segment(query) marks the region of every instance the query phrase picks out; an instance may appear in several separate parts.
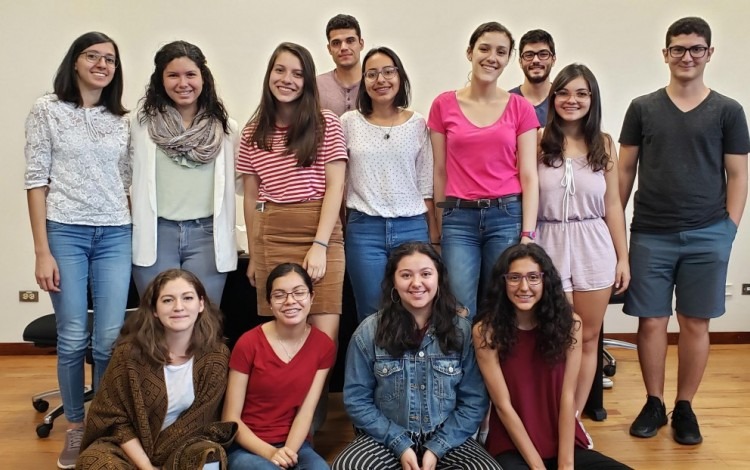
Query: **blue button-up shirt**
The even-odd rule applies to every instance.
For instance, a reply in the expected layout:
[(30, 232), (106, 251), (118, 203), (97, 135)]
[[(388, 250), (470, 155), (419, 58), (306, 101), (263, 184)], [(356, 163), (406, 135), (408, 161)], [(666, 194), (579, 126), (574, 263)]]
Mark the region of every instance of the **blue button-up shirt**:
[(431, 327), (425, 335), (419, 348), (405, 353), (403, 357), (393, 357), (385, 350), (375, 346), (374, 340), (380, 317), (380, 313), (370, 316), (357, 328), (348, 348), (345, 373), (344, 402), (346, 409), (355, 426), (386, 446), (398, 457), (414, 444), (412, 434), (431, 434), (423, 446), (441, 458), (450, 450), (461, 445), (476, 432), (487, 411), (488, 397), (476, 360), (471, 338), (471, 323), (464, 318), (456, 315), (454, 323), (462, 340), (462, 350), (443, 353)]

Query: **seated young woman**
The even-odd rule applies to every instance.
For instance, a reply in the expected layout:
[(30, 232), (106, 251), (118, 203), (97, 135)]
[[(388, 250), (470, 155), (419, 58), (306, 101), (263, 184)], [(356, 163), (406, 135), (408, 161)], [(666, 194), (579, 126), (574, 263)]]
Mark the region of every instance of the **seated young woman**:
[(500, 257), (493, 268), (488, 292), (480, 309), (473, 330), (473, 339), (479, 366), (493, 404), (485, 446), (505, 470), (522, 469), (625, 469), (629, 467), (591, 449), (591, 441), (577, 418), (574, 397), (581, 359), (581, 320), (574, 312), (564, 293), (560, 276), (546, 252), (536, 244), (510, 246)]
[(89, 470), (108, 469), (226, 469), (227, 461), (223, 446), (230, 444), (236, 429), (235, 423), (218, 423), (220, 407), (226, 388), (229, 351), (222, 339), (221, 322), (218, 311), (212, 307), (204, 287), (194, 274), (180, 269), (171, 269), (157, 275), (144, 291), (139, 309), (127, 318), (111, 360), (90, 408), (76, 468)]
[(239, 428), (235, 443), (228, 451), (229, 469), (277, 470), (281, 468), (288, 469), (322, 470), (330, 468), (324, 459), (315, 452), (308, 441), (314, 411), (321, 395), (328, 371), (335, 363), (336, 349), (332, 340), (324, 333), (308, 323), (308, 316), (315, 296), (311, 277), (301, 265), (294, 263), (285, 263), (275, 267), (267, 277), (265, 291), (274, 319), (247, 332), (239, 339), (232, 352), (227, 391), (222, 418), (238, 423)]
[(333, 470), (355, 470), (500, 469), (497, 464), (472, 437), (487, 411), (488, 399), (476, 362), (471, 340), (471, 328), (468, 320), (458, 315), (457, 303), (449, 288), (445, 265), (430, 244), (419, 242), (407, 242), (391, 251), (382, 285), (384, 304), (379, 312), (366, 318), (356, 330), (349, 345), (346, 361), (344, 396), (345, 407), (357, 431), (357, 436), (332, 463)]

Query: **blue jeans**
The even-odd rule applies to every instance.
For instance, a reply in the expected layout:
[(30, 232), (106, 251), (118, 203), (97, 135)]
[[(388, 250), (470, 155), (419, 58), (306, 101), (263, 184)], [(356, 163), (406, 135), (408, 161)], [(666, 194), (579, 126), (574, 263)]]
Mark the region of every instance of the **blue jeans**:
[[(94, 363), (94, 386), (97, 386), (109, 362), (113, 344), (117, 338), (123, 322), (128, 296), (131, 273), (132, 228), (130, 224), (121, 226), (91, 226), (64, 224), (47, 220), (47, 233), (50, 250), (57, 263), (60, 274), (60, 293), (49, 293), (56, 316), (57, 333), (58, 379), (66, 419), (72, 423), (81, 423), (84, 418), (84, 364), (87, 347), (91, 344)], [(93, 332), (90, 338), (88, 327), (88, 291), (89, 287), (93, 304)]]
[[(279, 466), (264, 458), (248, 451), (237, 444), (233, 444), (227, 452), (229, 470), (280, 470)], [(287, 470), (330, 470), (330, 467), (324, 459), (305, 441), (297, 453), (298, 457), (298, 461), (297, 465)], [(276, 447), (283, 447), (284, 443), (275, 444)]]
[(148, 285), (158, 274), (168, 269), (179, 268), (189, 271), (196, 275), (204, 286), (211, 302), (217, 306), (220, 305), (227, 274), (218, 272), (216, 267), (213, 232), (213, 216), (201, 219), (184, 221), (172, 221), (158, 217), (157, 226), (157, 260), (152, 266), (133, 266), (133, 276), (139, 295), (143, 296)]
[(516, 201), (485, 209), (446, 208), (443, 212), (441, 245), (442, 256), (448, 270), (450, 286), (459, 303), (468, 309), (470, 319), (476, 315), (478, 294), (480, 283), (484, 291), (490, 280), (493, 265), (505, 249), (519, 242), (522, 223), (522, 202)]
[(413, 241), (429, 242), (427, 219), (424, 214), (411, 217), (387, 218), (371, 216), (355, 210), (350, 210), (346, 227), (345, 252), (347, 270), (353, 288), (359, 323), (380, 308), (382, 291), (381, 284), (389, 255), (392, 249), (406, 242)]

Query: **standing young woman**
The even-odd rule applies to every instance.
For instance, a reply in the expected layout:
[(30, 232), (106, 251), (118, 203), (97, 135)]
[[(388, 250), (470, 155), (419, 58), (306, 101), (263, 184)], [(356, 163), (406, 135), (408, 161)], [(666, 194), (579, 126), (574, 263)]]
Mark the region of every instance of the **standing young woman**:
[(601, 131), (601, 100), (597, 80), (585, 65), (571, 64), (560, 71), (552, 84), (549, 100), (553, 105), (549, 108), (548, 121), (542, 136), (538, 170), (540, 191), (539, 200), (538, 243), (546, 250), (561, 275), (564, 290), (582, 322), (582, 359), (576, 390), (576, 410), (583, 411), (594, 380), (601, 380), (597, 372), (598, 340), (604, 316), (614, 284), (616, 293), (621, 293), (627, 288), (630, 278), (624, 214), (619, 195), (616, 148), (611, 137)]
[(90, 408), (77, 468), (83, 470), (118, 468), (156, 469), (165, 468), (215, 469), (226, 468), (226, 454), (221, 444), (229, 442), (236, 431), (235, 423), (217, 423), (226, 386), (229, 352), (222, 340), (220, 313), (210, 302), (204, 287), (194, 274), (178, 269), (171, 269), (157, 275), (144, 292), (139, 309), (127, 319), (110, 365)]
[(446, 268), (433, 248), (426, 243), (408, 242), (394, 249), (389, 258), (383, 283), (383, 308), (360, 324), (350, 343), (347, 355), (343, 403), (357, 431), (356, 439), (345, 448), (332, 465), (333, 470), (421, 470), (449, 469), (500, 470), (498, 466), (472, 437), (486, 413), (488, 400), (476, 362), (471, 339), (470, 322), (457, 314), (458, 306), (449, 288)]
[[(25, 183), (36, 258), (35, 277), (41, 289), (50, 293), (57, 324), (58, 379), (66, 419), (69, 423), (65, 446), (58, 461), (59, 468), (74, 468), (80, 445), (84, 415), (84, 360), (89, 344), (93, 350), (95, 388), (106, 370), (114, 342), (122, 325), (128, 296), (131, 267), (131, 222), (126, 192), (130, 184), (130, 170), (128, 162), (128, 123), (122, 103), (123, 75), (117, 44), (103, 33), (89, 32), (76, 39), (70, 47), (58, 69), (54, 81), (54, 94), (45, 95), (36, 101), (26, 121), (26, 162)], [(88, 334), (87, 293), (90, 289), (94, 312), (93, 335)]]
[(206, 287), (210, 299), (220, 304), (227, 273), (236, 269), (237, 257), (235, 234), (235, 151), (238, 140), (238, 127), (230, 118), (217, 95), (213, 77), (202, 52), (196, 45), (177, 40), (164, 46), (154, 56), (155, 67), (138, 115), (132, 122), (131, 153), (133, 161), (132, 209), (133, 215), (133, 275), (139, 293), (143, 294), (146, 287), (157, 274), (169, 268), (181, 268), (194, 272)]
[(574, 313), (563, 291), (559, 274), (542, 248), (534, 244), (512, 246), (503, 253), (494, 267), (489, 288), (473, 328), (473, 340), (479, 366), (492, 402), (489, 431), (485, 446), (505, 470), (526, 469), (625, 469), (629, 467), (590, 449), (591, 442), (576, 417), (574, 397), (581, 358), (581, 337), (580, 318)]
[(346, 262), (354, 293), (359, 321), (378, 310), (380, 303), (380, 283), (391, 250), (402, 243), (409, 241), (429, 241), (428, 223), (433, 226), (432, 181), (433, 166), (429, 134), (424, 117), (418, 113), (407, 109), (410, 99), (410, 83), (404, 67), (396, 53), (387, 47), (370, 49), (363, 61), (363, 85), (360, 89), (357, 104), (358, 110), (343, 114), (341, 119), (349, 153), (346, 200), (347, 212), (346, 249)]
[(271, 315), (271, 305), (267, 302), (266, 281), (269, 271), (282, 262), (292, 261), (301, 264), (316, 284), (316, 302), (312, 308), (310, 322), (336, 342), (341, 311), (344, 264), (343, 239), (339, 216), (343, 196), (347, 156), (345, 143), (339, 119), (333, 112), (320, 109), (313, 60), (308, 50), (294, 43), (281, 43), (273, 53), (265, 75), (261, 103), (243, 131), (236, 170), (243, 174), (244, 188), (244, 213), (247, 229), (250, 260), (247, 274), (251, 284), (258, 290), (258, 314), (266, 316)]
[(229, 378), (222, 419), (238, 423), (239, 428), (235, 442), (228, 452), (230, 469), (277, 470), (281, 467), (287, 469), (324, 470), (329, 468), (325, 460), (314, 451), (307, 440), (312, 425), (313, 415), (324, 386), (328, 371), (335, 363), (336, 349), (333, 341), (315, 327), (307, 324), (310, 307), (317, 298), (311, 277), (299, 264), (285, 263), (274, 268), (267, 277), (265, 295), (271, 306), (274, 319), (245, 333), (238, 341), (231, 355)]
[(533, 107), (523, 98), (498, 88), (497, 81), (509, 61), (514, 44), (511, 33), (498, 22), (481, 24), (471, 35), (466, 55), (472, 66), (469, 85), (463, 89), (442, 93), (433, 102), (428, 121), (434, 157), (434, 199), (441, 210), (436, 210), (437, 224), (441, 229), (442, 254), (451, 276), (451, 287), (459, 302), (469, 310), (470, 317), (475, 316), (479, 287), (486, 285), (494, 262), (505, 249), (519, 241), (525, 242), (534, 241), (537, 214), (538, 190), (536, 163), (536, 130), (539, 126)]

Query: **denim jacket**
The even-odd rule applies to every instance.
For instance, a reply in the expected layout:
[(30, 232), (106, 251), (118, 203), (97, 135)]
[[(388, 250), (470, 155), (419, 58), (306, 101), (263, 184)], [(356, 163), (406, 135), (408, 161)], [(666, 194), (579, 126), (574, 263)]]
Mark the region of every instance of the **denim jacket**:
[(418, 350), (408, 351), (401, 357), (393, 357), (384, 350), (375, 346), (374, 340), (381, 314), (377, 313), (368, 317), (356, 330), (348, 348), (345, 373), (344, 402), (348, 414), (356, 427), (387, 447), (398, 457), (414, 444), (413, 434), (430, 434), (424, 445), (440, 459), (450, 450), (463, 444), (478, 428), (487, 411), (488, 397), (476, 360), (471, 337), (471, 323), (466, 319), (456, 315), (454, 323), (462, 338), (462, 350), (443, 354), (431, 328), (426, 333)]

